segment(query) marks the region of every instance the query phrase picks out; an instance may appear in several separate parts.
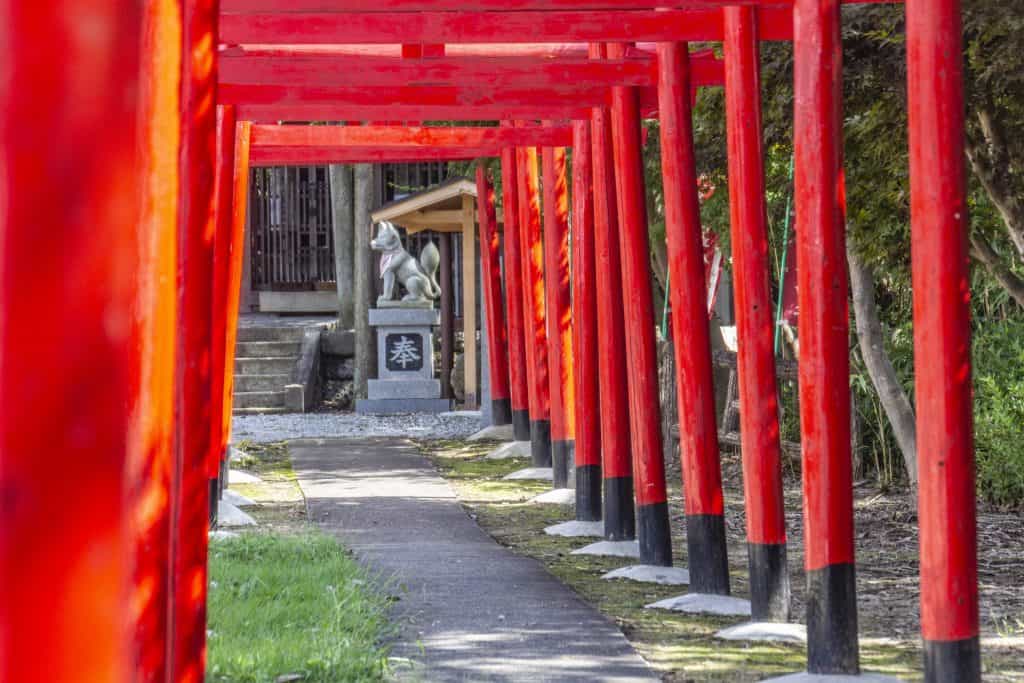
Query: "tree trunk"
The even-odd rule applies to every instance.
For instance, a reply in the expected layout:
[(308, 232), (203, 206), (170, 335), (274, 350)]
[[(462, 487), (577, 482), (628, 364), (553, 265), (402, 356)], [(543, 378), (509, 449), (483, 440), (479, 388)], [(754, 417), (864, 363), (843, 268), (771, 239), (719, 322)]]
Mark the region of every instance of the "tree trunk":
[(338, 298), (338, 320), (340, 329), (353, 329), (355, 296), (354, 287), (354, 205), (354, 179), (352, 167), (348, 165), (331, 165), (329, 169), (336, 275)]
[(1018, 276), (1008, 267), (1000, 256), (986, 239), (982, 235), (975, 233), (970, 237), (971, 247), (971, 255), (985, 266), (986, 270), (1000, 283), (1020, 307), (1024, 308), (1024, 280)]
[(357, 164), (354, 173), (354, 280), (355, 378), (354, 387), (356, 398), (366, 398), (368, 380), (376, 376), (376, 347), (374, 332), (368, 321), (368, 311), (372, 307), (376, 289), (375, 259), (370, 244), (372, 229), (370, 216), (375, 199), (373, 166), (369, 164)]
[(899, 381), (891, 361), (884, 347), (884, 338), (875, 300), (875, 284), (873, 272), (859, 257), (852, 248), (848, 248), (848, 260), (851, 279), (853, 304), (859, 346), (870, 376), (900, 448), (911, 487), (916, 493), (918, 476), (917, 465), (915, 415), (907, 395)]
[(1011, 180), (1011, 171), (1015, 166), (1015, 161), (1011, 156), (1006, 134), (998, 117), (994, 115), (989, 107), (982, 107), (976, 112), (978, 120), (981, 138), (970, 136), (965, 145), (965, 151), (973, 173), (980, 183), (1001, 217), (1008, 235), (1018, 253), (1018, 257), (1024, 261), (1024, 203)]

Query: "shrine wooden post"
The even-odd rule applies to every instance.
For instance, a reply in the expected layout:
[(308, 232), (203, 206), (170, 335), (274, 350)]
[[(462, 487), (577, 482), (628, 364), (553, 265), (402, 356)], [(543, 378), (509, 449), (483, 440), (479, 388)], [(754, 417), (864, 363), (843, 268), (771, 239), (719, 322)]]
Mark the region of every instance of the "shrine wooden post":
[(522, 264), (518, 200), (518, 177), (516, 167), (516, 151), (510, 147), (502, 150), (501, 163), (504, 222), (503, 244), (504, 252), (505, 301), (507, 305), (508, 317), (507, 321), (510, 389), (514, 440), (524, 442), (530, 440), (529, 391), (527, 378), (530, 371), (528, 364), (524, 328)]
[(963, 155), (964, 119), (960, 3), (956, 0), (933, 2), (909, 0), (906, 5), (908, 76), (916, 399), (919, 484), (921, 610), (926, 682), (933, 683), (973, 683), (981, 680), (977, 580), (977, 558), (970, 338), (970, 287), (966, 174)]
[[(671, 547), (662, 445), (655, 327), (649, 261), (649, 247), (643, 161), (641, 151), (641, 124), (636, 92), (630, 87), (614, 86), (612, 90), (611, 112), (616, 180), (618, 188), (619, 241), (622, 272), (622, 303), (624, 311), (631, 438), (641, 564), (668, 566), (672, 564)], [(622, 57), (625, 48), (622, 44), (608, 45), (608, 57)]]
[(494, 189), (485, 166), (481, 163), (477, 167), (476, 175), (479, 234), (481, 261), (481, 278), (488, 334), (486, 341), (488, 352), (492, 419), (495, 425), (512, 424), (512, 405), (510, 396), (508, 339), (506, 331), (506, 322), (502, 291), (500, 253), (501, 246), (498, 232)]
[(787, 563), (783, 481), (774, 348), (775, 325), (769, 281), (769, 257), (762, 132), (760, 77), (760, 58), (755, 7), (727, 7), (723, 8), (725, 27), (727, 141), (728, 145), (733, 266), (736, 316), (739, 343), (737, 356), (740, 405), (740, 425), (752, 616), (755, 621), (788, 621), (790, 613), (790, 587)]

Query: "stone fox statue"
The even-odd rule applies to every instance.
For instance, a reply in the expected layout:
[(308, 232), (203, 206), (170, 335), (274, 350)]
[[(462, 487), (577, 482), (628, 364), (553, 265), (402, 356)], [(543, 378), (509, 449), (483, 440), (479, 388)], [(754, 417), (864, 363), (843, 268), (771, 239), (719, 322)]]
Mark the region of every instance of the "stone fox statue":
[(440, 257), (437, 247), (431, 242), (423, 248), (418, 262), (404, 247), (398, 231), (392, 223), (385, 221), (379, 223), (377, 236), (371, 241), (371, 247), (383, 254), (380, 265), (380, 274), (383, 280), (383, 293), (378, 299), (378, 306), (386, 306), (393, 298), (396, 279), (407, 292), (401, 301), (407, 304), (418, 305), (429, 304), (440, 296), (440, 287), (436, 279), (436, 273), (439, 265)]

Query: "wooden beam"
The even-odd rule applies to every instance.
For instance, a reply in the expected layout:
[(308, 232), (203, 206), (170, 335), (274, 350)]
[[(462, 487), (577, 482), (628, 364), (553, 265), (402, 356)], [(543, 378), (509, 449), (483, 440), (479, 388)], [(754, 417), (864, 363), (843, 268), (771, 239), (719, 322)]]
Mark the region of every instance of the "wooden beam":
[(388, 149), (360, 147), (329, 149), (315, 149), (299, 147), (252, 148), (250, 162), (255, 167), (299, 165), (322, 165), (352, 163), (397, 163), (401, 162), (469, 160), (482, 157), (495, 156), (500, 152), (500, 148), (436, 148)]
[(495, 148), (499, 153), (502, 147), (515, 145), (530, 146), (572, 146), (572, 129), (568, 126), (522, 129), (491, 127), (354, 126), (257, 125), (252, 127), (252, 143), (254, 148), (281, 147), (304, 147), (324, 149), (338, 147), (374, 147), (384, 149), (413, 149), (439, 147)]
[(454, 105), (386, 105), (363, 102), (354, 103), (321, 103), (309, 104), (287, 102), (274, 104), (238, 104), (237, 109), (238, 120), (248, 120), (256, 123), (335, 121), (409, 120), (414, 121), (496, 121), (540, 119), (545, 117), (561, 120), (571, 120), (589, 117), (591, 108), (568, 103), (557, 103), (547, 107), (539, 105), (507, 105), (489, 104), (473, 107)]
[[(444, 11), (500, 11), (629, 10), (663, 8), (686, 9), (704, 9), (723, 6), (787, 7), (792, 6), (792, 0), (660, 0), (646, 4), (632, 0), (379, 0), (369, 3), (364, 0), (221, 0), (221, 9), (226, 12), (350, 12), (373, 13)], [(860, 2), (879, 2), (883, 0), (856, 0)]]
[[(721, 41), (724, 37), (722, 12), (717, 6), (709, 9), (620, 11), (527, 11), (493, 12), (468, 11), (400, 13), (329, 12), (301, 12), (221, 13), (221, 42), (229, 45), (290, 43), (295, 44), (389, 44), (406, 42), (411, 35), (424, 42), (449, 43), (539, 43), (552, 42)], [(789, 7), (765, 8), (759, 15), (759, 34), (763, 40), (790, 40), (792, 36), (792, 13)]]
[[(558, 58), (522, 57), (454, 57), (414, 60), (395, 57), (341, 55), (322, 53), (286, 52), (274, 55), (250, 54), (233, 49), (220, 56), (220, 85), (258, 85), (338, 87), (471, 86), (550, 88), (568, 84), (654, 86), (657, 81), (657, 60), (651, 55), (620, 60), (589, 60), (586, 56)], [(692, 56), (694, 82), (700, 85), (721, 85), (724, 79), (724, 65), (710, 51)]]

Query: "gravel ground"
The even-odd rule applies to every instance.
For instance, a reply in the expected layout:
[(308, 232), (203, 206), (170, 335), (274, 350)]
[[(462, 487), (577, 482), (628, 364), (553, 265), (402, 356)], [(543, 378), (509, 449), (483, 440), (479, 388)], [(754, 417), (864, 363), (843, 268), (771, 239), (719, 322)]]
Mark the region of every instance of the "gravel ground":
[(297, 438), (338, 437), (350, 437), (354, 438), (400, 436), (423, 439), (446, 439), (467, 437), (480, 429), (479, 413), (460, 413), (433, 415), (427, 414), (414, 414), (387, 416), (373, 416), (350, 413), (309, 413), (301, 414), (242, 415), (233, 417), (233, 441), (272, 442)]

